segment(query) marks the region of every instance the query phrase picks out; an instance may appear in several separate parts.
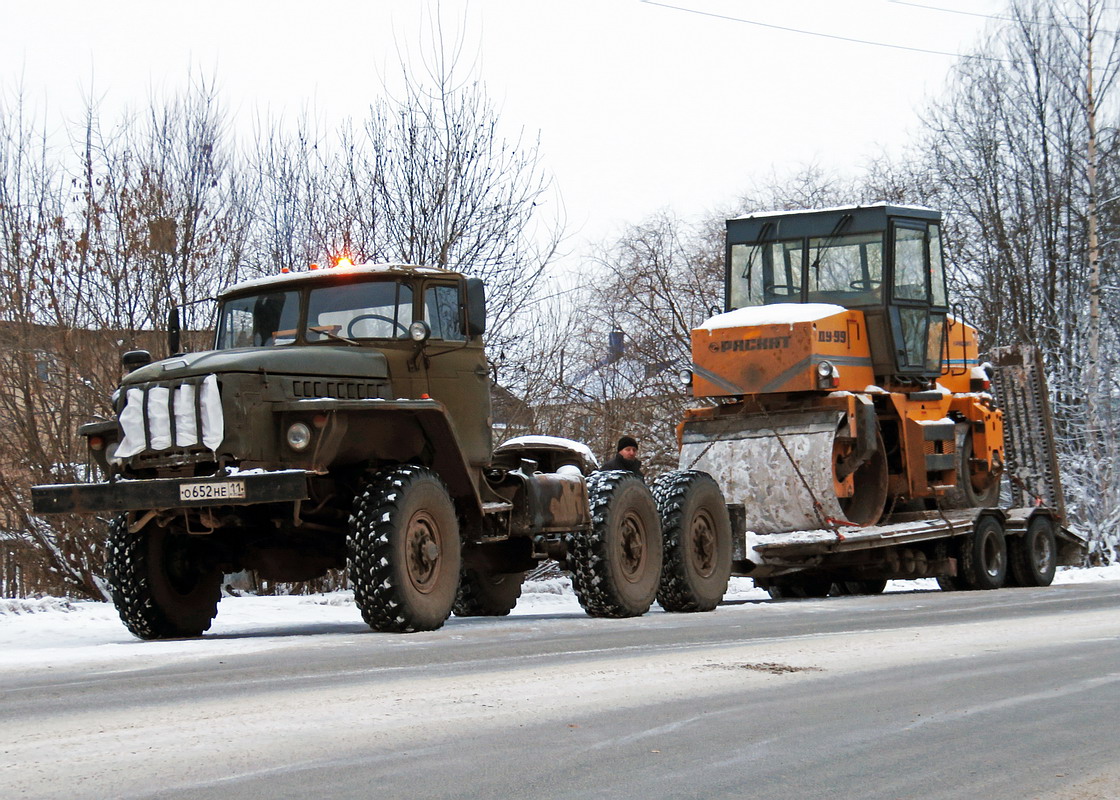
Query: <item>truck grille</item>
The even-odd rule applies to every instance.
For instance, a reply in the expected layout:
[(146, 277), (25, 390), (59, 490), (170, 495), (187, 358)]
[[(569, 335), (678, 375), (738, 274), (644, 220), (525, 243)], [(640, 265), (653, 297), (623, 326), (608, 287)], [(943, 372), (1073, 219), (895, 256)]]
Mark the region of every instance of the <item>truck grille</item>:
[(292, 394), (295, 399), (316, 398), (359, 399), (376, 399), (381, 397), (379, 384), (366, 382), (322, 380), (293, 380), (292, 385)]
[(219, 386), (216, 375), (208, 375), (181, 381), (157, 382), (127, 388), (125, 395), (125, 403), (118, 416), (122, 437), (115, 454), (116, 458), (127, 458), (144, 453), (179, 449), (215, 451), (224, 439), (224, 423)]

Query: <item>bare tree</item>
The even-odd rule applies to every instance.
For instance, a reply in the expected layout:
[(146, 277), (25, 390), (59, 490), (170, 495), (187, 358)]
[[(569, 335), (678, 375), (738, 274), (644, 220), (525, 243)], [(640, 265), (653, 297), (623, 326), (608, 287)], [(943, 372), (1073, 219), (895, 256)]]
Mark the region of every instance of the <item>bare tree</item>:
[(560, 216), (544, 217), (552, 198), (550, 181), (544, 170), (539, 138), (522, 133), (507, 139), (499, 113), (481, 82), (462, 68), (462, 41), (445, 42), (437, 19), (422, 70), (402, 62), (400, 91), (377, 99), (363, 120), (345, 122), (333, 137), (317, 136), (304, 116), (294, 134), (286, 134), (277, 123), (260, 135), (251, 170), (259, 175), (258, 204), (250, 263), (259, 271), (342, 255), (364, 260), (455, 268), (484, 280), (488, 286), (489, 339), (499, 350), (511, 345), (510, 330), (515, 318), (532, 299), (535, 288), (563, 237)]
[(72, 262), (74, 234), (66, 218), (66, 180), (48, 143), (41, 120), (33, 119), (24, 97), (19, 94), (0, 103), (0, 335), (4, 341), (0, 349), (0, 485), (0, 526), (19, 550), (24, 570), (38, 577), (30, 586), (48, 586), (88, 596), (99, 596), (100, 555), (96, 540), (86, 536), (80, 523), (70, 520), (54, 526), (29, 514), (28, 488), (34, 481), (75, 479), (84, 459), (72, 438), (77, 414), (92, 401), (79, 364), (89, 360), (89, 343), (67, 327), (53, 324), (62, 305), (50, 284), (50, 276), (64, 270)]
[[(5, 454), (0, 493), (8, 502), (4, 528), (23, 544), (29, 561), (51, 572), (66, 591), (92, 596), (101, 595), (102, 525), (59, 517), (38, 518), (29, 514), (29, 486), (35, 483), (88, 481), (85, 446), (74, 434), (80, 422), (111, 414), (110, 395), (120, 379), (120, 354), (137, 346), (161, 353), (160, 331), (170, 303), (210, 294), (237, 270), (245, 237), (246, 204), (231, 166), (223, 119), (211, 84), (197, 80), (186, 92), (161, 103), (153, 100), (146, 116), (127, 115), (107, 126), (92, 100), (80, 124), (67, 128), (73, 148), (47, 138), (45, 120), (28, 119), (25, 102), (18, 96), (0, 107), (0, 260), (5, 300), (0, 315), (5, 346), (0, 352), (0, 377), (6, 388), (0, 395), (0, 448)], [(205, 328), (204, 312), (188, 305), (186, 323), (189, 328)]]
[(440, 54), (425, 83), (406, 72), (402, 98), (375, 103), (365, 124), (367, 152), (360, 167), (372, 178), (373, 207), (379, 209), (383, 236), (380, 255), (386, 259), (459, 269), (486, 280), (489, 294), (491, 341), (503, 345), (504, 333), (532, 293), (547, 264), (555, 254), (561, 234), (559, 224), (541, 219), (551, 185), (542, 168), (539, 140), (521, 135), (511, 140), (503, 137), (497, 111), (477, 79), (460, 82), (454, 64)]
[(642, 456), (653, 473), (676, 465), (675, 425), (689, 399), (678, 375), (691, 364), (691, 330), (722, 305), (722, 233), (717, 226), (694, 227), (665, 210), (629, 227), (617, 240), (600, 248), (594, 267), (584, 272), (586, 288), (571, 302), (562, 373), (552, 375), (552, 390), (537, 416), (551, 421), (568, 435), (589, 442), (598, 452), (610, 456), (620, 434), (634, 435), (642, 441)]

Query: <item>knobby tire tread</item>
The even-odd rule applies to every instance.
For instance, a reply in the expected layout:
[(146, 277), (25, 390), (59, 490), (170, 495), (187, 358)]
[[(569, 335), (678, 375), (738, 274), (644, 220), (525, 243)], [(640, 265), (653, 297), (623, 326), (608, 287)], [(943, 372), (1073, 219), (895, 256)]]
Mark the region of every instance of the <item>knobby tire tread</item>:
[(446, 492), (446, 487), (436, 473), (424, 467), (406, 465), (380, 471), (368, 476), (355, 498), (350, 518), (347, 542), (349, 576), (354, 588), (355, 602), (365, 622), (375, 631), (403, 633), (437, 629), (444, 624), (419, 624), (409, 616), (405, 592), (395, 576), (393, 561), (395, 557), (391, 538), (400, 515), (401, 502), (409, 488), (425, 480), (433, 480)]
[(150, 534), (146, 529), (133, 533), (129, 531), (127, 515), (121, 514), (110, 520), (108, 529), (106, 575), (112, 600), (124, 625), (133, 635), (146, 640), (197, 637), (210, 628), (220, 599), (220, 582), (215, 586), (210, 598), (205, 598), (195, 610), (199, 618), (195, 624), (183, 624), (175, 620), (159, 606), (153, 594), (148, 538)]
[(587, 614), (594, 617), (623, 618), (643, 615), (649, 606), (638, 609), (622, 597), (611, 578), (608, 550), (608, 538), (611, 519), (613, 500), (619, 489), (629, 482), (640, 481), (634, 474), (626, 471), (605, 471), (593, 473), (586, 479), (592, 527), (586, 534), (575, 534), (569, 540), (568, 562), (577, 599)]
[[(664, 537), (664, 552), (661, 578), (657, 596), (658, 603), (667, 611), (684, 613), (710, 611), (717, 606), (720, 598), (700, 598), (690, 582), (685, 536), (688, 532), (684, 516), (684, 508), (690, 489), (699, 482), (713, 480), (705, 473), (693, 470), (670, 472), (658, 479), (652, 487), (652, 493), (657, 504)], [(728, 564), (728, 577), (730, 568), (730, 553), (726, 553)], [(726, 545), (730, 546), (729, 536)]]

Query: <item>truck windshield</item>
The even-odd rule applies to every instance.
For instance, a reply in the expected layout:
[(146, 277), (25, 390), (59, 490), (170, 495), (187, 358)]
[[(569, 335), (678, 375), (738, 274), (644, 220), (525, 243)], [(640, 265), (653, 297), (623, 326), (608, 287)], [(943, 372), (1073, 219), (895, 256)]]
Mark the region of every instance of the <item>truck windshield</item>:
[(299, 316), (299, 296), (297, 291), (274, 291), (265, 293), (226, 300), (220, 307), (218, 316), (216, 349), (228, 349), (246, 347), (262, 347), (289, 344), (295, 340)]
[(307, 340), (312, 342), (340, 336), (351, 339), (365, 339), (369, 338), (396, 339), (408, 338), (408, 327), (412, 320), (412, 289), (408, 285), (387, 281), (331, 285), (314, 288), (309, 292), (307, 323)]
[[(368, 281), (312, 287), (307, 294), (306, 328), (302, 338), (308, 342), (348, 339), (408, 339), (408, 326), (412, 321), (413, 294), (410, 286), (392, 281)], [(219, 309), (216, 343), (216, 349), (281, 346), (292, 344), (300, 337), (300, 290), (291, 289), (270, 291), (226, 300)]]

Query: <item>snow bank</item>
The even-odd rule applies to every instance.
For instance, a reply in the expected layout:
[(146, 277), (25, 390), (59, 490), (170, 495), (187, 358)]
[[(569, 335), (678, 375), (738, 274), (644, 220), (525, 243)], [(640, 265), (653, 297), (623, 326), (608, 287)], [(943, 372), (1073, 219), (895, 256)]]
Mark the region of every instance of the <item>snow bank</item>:
[(68, 612), (76, 610), (74, 602), (68, 599), (51, 597), (36, 598), (0, 599), (0, 618), (7, 615), (31, 614), (49, 612)]

